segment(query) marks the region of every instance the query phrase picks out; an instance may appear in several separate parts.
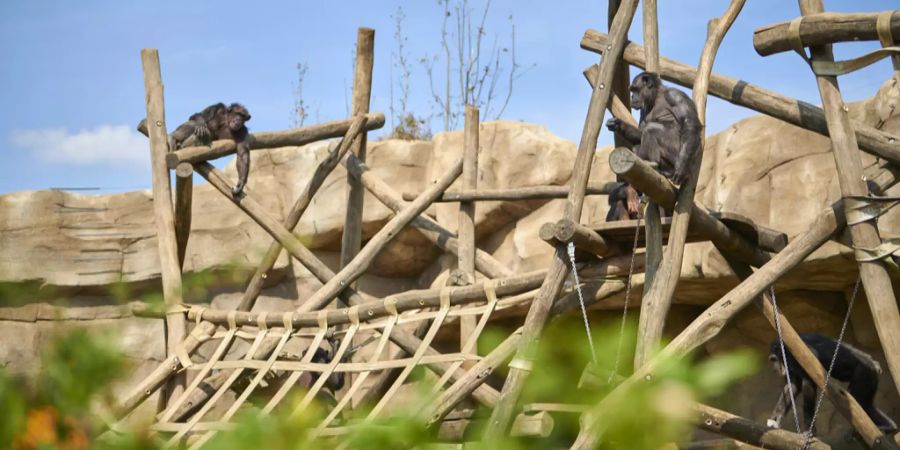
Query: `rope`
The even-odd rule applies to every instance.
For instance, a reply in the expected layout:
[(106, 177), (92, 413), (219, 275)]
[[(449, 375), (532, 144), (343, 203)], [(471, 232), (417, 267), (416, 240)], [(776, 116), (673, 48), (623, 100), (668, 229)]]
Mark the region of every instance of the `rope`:
[(575, 258), (575, 246), (573, 242), (569, 242), (567, 248), (569, 258), (574, 279), (576, 291), (578, 297), (583, 318), (584, 325), (593, 363), (596, 367), (597, 361), (596, 351), (594, 345), (584, 298), (577, 270)]
[(793, 385), (791, 381), (790, 372), (780, 321), (780, 317), (775, 292), (773, 284), (770, 288), (770, 297), (772, 302), (776, 333), (778, 336), (778, 341), (782, 358), (782, 363), (785, 370), (786, 386), (787, 386), (796, 428), (798, 435), (801, 431), (799, 417), (796, 406), (796, 397), (793, 391)]
[(812, 437), (815, 424), (826, 390), (832, 374), (838, 352), (841, 346), (849, 320), (855, 300), (857, 296), (861, 282), (861, 275), (857, 280), (850, 300), (848, 304), (848, 308), (836, 343), (835, 350), (832, 356), (826, 375), (825, 381), (823, 387), (820, 391), (817, 399), (816, 404), (809, 428), (804, 434), (804, 441), (803, 450), (809, 449), (809, 444)]
[[(643, 216), (643, 211), (639, 211), (637, 222), (635, 230), (629, 268), (629, 273), (627, 281), (622, 318), (617, 348), (613, 369), (610, 373), (607, 382), (610, 385), (618, 372), (624, 338), (625, 329), (630, 296), (632, 285), (632, 281), (634, 270), (635, 254), (637, 249), (639, 233), (641, 226), (641, 219)], [(646, 204), (642, 202), (645, 209)]]

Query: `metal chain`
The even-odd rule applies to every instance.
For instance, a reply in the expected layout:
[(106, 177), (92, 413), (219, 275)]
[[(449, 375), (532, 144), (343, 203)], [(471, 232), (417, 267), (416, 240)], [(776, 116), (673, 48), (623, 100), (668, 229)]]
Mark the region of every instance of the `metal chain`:
[(581, 309), (588, 342), (591, 353), (592, 360), (595, 366), (597, 365), (597, 358), (594, 345), (584, 298), (579, 279), (575, 259), (575, 247), (573, 242), (569, 242), (567, 248), (576, 290), (578, 296)]
[(801, 432), (801, 427), (795, 401), (796, 397), (793, 391), (793, 385), (791, 381), (790, 372), (783, 336), (780, 323), (780, 317), (774, 287), (774, 285), (770, 285), (770, 296), (772, 303), (776, 333), (778, 337), (783, 366), (785, 371), (786, 385), (788, 389), (790, 402), (797, 432), (799, 435)]
[(644, 215), (639, 211), (633, 242), (626, 288), (621, 325), (620, 330), (617, 349), (613, 368), (606, 383), (611, 384), (615, 376), (618, 372), (622, 349), (631, 289), (632, 289), (632, 281), (634, 270), (635, 255), (637, 247), (640, 228), (641, 228), (641, 219)]
[(818, 395), (813, 415), (811, 420), (809, 429), (804, 434), (804, 442), (803, 449), (807, 450), (809, 446), (815, 424), (828, 384), (830, 380), (835, 363), (837, 355), (842, 343), (852, 310), (854, 303), (858, 293), (861, 282), (861, 275), (857, 280), (850, 300), (848, 304), (848, 308), (836, 344), (835, 350), (832, 356), (823, 386)]

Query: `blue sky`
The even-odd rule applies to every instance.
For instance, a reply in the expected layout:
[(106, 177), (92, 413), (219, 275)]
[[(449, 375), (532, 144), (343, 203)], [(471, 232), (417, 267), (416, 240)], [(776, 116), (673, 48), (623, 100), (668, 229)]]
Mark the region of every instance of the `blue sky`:
[[(251, 131), (285, 129), (291, 125), (297, 62), (307, 64), (303, 98), (311, 106), (307, 123), (346, 118), (357, 26), (376, 29), (372, 111), (389, 112), (392, 75), (396, 97), (398, 70), (391, 65), (396, 46), (393, 16), (401, 6), (406, 17), (403, 27), (412, 71), (409, 110), (422, 116), (432, 113), (428, 80), (418, 59), (440, 52), (442, 10), (436, 1), (368, 1), (174, 2), (6, 0), (0, 4), (0, 58), (4, 63), (0, 73), (0, 148), (5, 162), (0, 167), (0, 193), (56, 187), (98, 187), (103, 192), (150, 188), (147, 140), (132, 130), (145, 111), (139, 49), (152, 46), (159, 49), (165, 88), (167, 120), (170, 129), (204, 106), (219, 101), (244, 103), (252, 111)], [(487, 21), (488, 39), (508, 40), (511, 14), (516, 27), (516, 51), (519, 64), (533, 67), (518, 79), (504, 118), (542, 124), (560, 136), (578, 142), (590, 92), (580, 72), (600, 58), (578, 47), (582, 34), (588, 27), (605, 31), (607, 3), (603, 0), (555, 2), (527, 0), (493, 0)], [(796, 3), (784, 0), (750, 0), (720, 49), (714, 70), (816, 104), (820, 103), (812, 74), (793, 52), (760, 58), (751, 47), (754, 28), (798, 16)], [(659, 2), (661, 54), (695, 66), (705, 38), (706, 21), (724, 11), (727, 1), (666, 0)], [(884, 61), (840, 80), (845, 99), (856, 100), (871, 96), (890, 73), (890, 65)], [(718, 131), (751, 112), (711, 98), (708, 113), (708, 132)], [(896, 1), (824, 0), (828, 11), (878, 11), (897, 7)], [(839, 45), (835, 53), (845, 59), (876, 47), (874, 43)], [(640, 11), (629, 38), (640, 43)], [(479, 12), (484, 2), (472, 0), (469, 7)], [(432, 127), (440, 132), (441, 119), (433, 118)], [(599, 144), (612, 142), (605, 130)]]

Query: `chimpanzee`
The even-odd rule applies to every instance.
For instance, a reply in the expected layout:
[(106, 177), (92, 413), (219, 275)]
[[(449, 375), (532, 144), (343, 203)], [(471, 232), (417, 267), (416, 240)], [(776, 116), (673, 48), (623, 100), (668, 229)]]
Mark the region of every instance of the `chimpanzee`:
[(237, 161), (238, 181), (232, 192), (235, 197), (242, 192), (248, 177), (250, 163), (248, 131), (244, 123), (252, 119), (249, 112), (242, 104), (234, 103), (226, 107), (222, 102), (207, 107), (200, 112), (192, 115), (189, 120), (178, 126), (169, 137), (169, 145), (172, 150), (190, 146), (203, 145), (209, 145), (214, 139), (230, 139), (236, 142), (237, 150)]
[[(606, 125), (610, 131), (619, 132), (637, 148), (636, 153), (642, 159), (657, 164), (657, 170), (676, 184), (681, 186), (685, 185), (692, 174), (692, 169), (698, 154), (702, 129), (693, 101), (683, 92), (663, 86), (657, 73), (643, 72), (635, 77), (630, 86), (632, 108), (640, 110), (640, 125), (636, 128), (616, 118), (609, 119)], [(636, 205), (633, 210), (629, 204), (629, 214), (637, 214)]]
[[(321, 347), (317, 347), (310, 362), (326, 364), (331, 362), (339, 346), (339, 340), (331, 338), (326, 338), (326, 343), (327, 341), (331, 350), (326, 350)], [(343, 388), (345, 382), (343, 372), (334, 371), (330, 374), (325, 383), (325, 385), (333, 394)]]
[(609, 210), (606, 219), (607, 222), (633, 219), (637, 219), (640, 200), (638, 191), (627, 183), (622, 183), (615, 188), (608, 196)]
[[(799, 335), (826, 370), (831, 363), (832, 356), (835, 355), (835, 363), (831, 374), (831, 378), (848, 383), (847, 389), (878, 427), (887, 434), (897, 430), (897, 424), (874, 405), (874, 398), (878, 385), (878, 377), (881, 372), (881, 367), (870, 355), (846, 343), (842, 342), (836, 355), (837, 341), (830, 337), (818, 334), (808, 333)], [(790, 383), (786, 383), (773, 412), (766, 425), (777, 428), (789, 406), (792, 391), (795, 398), (803, 391), (803, 418), (804, 428), (809, 428), (816, 403), (817, 387), (789, 351), (785, 348), (790, 378)], [(783, 378), (786, 372), (782, 359), (779, 341), (771, 343), (769, 358), (774, 370)]]

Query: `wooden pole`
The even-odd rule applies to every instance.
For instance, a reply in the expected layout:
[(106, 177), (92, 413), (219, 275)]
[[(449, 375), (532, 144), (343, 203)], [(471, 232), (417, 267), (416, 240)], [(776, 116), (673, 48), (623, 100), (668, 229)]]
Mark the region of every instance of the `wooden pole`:
[(191, 226), (193, 179), (193, 166), (188, 163), (183, 163), (176, 166), (176, 176), (174, 222), (176, 240), (177, 244), (179, 267), (183, 269), (186, 252), (186, 248), (189, 238)]
[[(487, 201), (515, 201), (566, 198), (569, 192), (568, 186), (535, 186), (500, 189), (483, 189), (463, 190), (445, 193), (435, 202), (464, 202)], [(586, 195), (607, 195), (619, 184), (614, 182), (589, 182), (586, 191)], [(419, 194), (406, 192), (401, 195), (404, 201), (414, 200)]]
[(381, 250), (398, 235), (401, 230), (430, 206), (434, 199), (441, 195), (461, 174), (463, 162), (459, 159), (444, 176), (440, 178), (437, 182), (423, 192), (417, 200), (409, 204), (395, 215), (389, 222), (372, 237), (364, 248), (346, 265), (312, 296), (300, 306), (300, 311), (308, 311), (320, 309), (333, 299), (342, 291), (364, 273)]
[[(828, 130), (823, 110), (817, 106), (794, 99), (732, 77), (712, 73), (710, 80), (709, 93), (736, 105), (743, 106), (805, 129), (827, 136)], [(856, 134), (861, 150), (900, 165), (900, 137), (891, 134), (857, 122), (851, 122)], [(691, 87), (697, 75), (697, 70), (685, 64), (665, 58), (660, 59), (660, 75), (666, 80), (687, 87)], [(581, 42), (582, 48), (603, 54), (609, 42), (609, 37), (605, 34), (592, 30), (587, 30)], [(624, 61), (639, 67), (645, 67), (644, 53), (642, 47), (632, 43), (627, 46), (623, 54)]]
[[(675, 203), (676, 191), (673, 185), (664, 177), (627, 149), (617, 148), (610, 155), (610, 167), (614, 173), (622, 175), (625, 179), (639, 190), (665, 208), (672, 208)], [(742, 261), (757, 267), (764, 265), (772, 258), (767, 252), (763, 251), (738, 233), (730, 229), (701, 206), (695, 203), (692, 212), (691, 223), (698, 234), (705, 236), (718, 247), (727, 251)]]
[[(842, 196), (846, 198), (852, 196), (863, 196), (868, 194), (866, 182), (863, 178), (861, 163), (858, 152), (858, 145), (848, 115), (848, 110), (843, 101), (839, 88), (837, 78), (832, 76), (816, 76), (817, 81), (826, 116)], [(859, 262), (859, 271), (890, 373), (896, 387), (900, 392), (900, 314), (887, 269), (882, 261)], [(875, 220), (850, 225), (850, 234), (855, 248), (876, 248), (881, 242)], [(821, 0), (799, 0), (802, 15), (822, 13), (824, 9)], [(811, 47), (813, 61), (834, 61), (831, 46)]]
[[(353, 155), (349, 154), (342, 162), (351, 176), (359, 178), (365, 188), (382, 203), (391, 210), (397, 212), (403, 209), (407, 204), (396, 191), (376, 175)], [(430, 241), (443, 250), (458, 256), (458, 240), (454, 234), (426, 215), (421, 215), (410, 223)], [(476, 248), (475, 266), (478, 271), (490, 278), (501, 278), (511, 275), (511, 271), (485, 251)]]
[[(611, 84), (615, 70), (626, 41), (627, 31), (631, 24), (637, 7), (637, 0), (623, 0), (610, 28), (611, 39), (609, 53), (601, 61), (597, 85), (592, 94), (572, 175), (570, 191), (566, 204), (564, 218), (580, 223), (586, 187), (603, 118), (611, 97)], [(488, 442), (495, 441), (507, 432), (520, 394), (528, 375), (538, 340), (551, 308), (559, 293), (568, 271), (568, 257), (565, 247), (557, 246), (551, 267), (536, 298), (529, 309), (523, 328), (522, 342), (517, 345), (517, 352), (510, 366), (509, 374), (502, 390), (500, 400), (492, 413), (485, 435)]]
[(723, 16), (711, 20), (708, 25), (708, 37), (702, 53), (697, 76), (693, 88), (693, 97), (700, 123), (700, 140), (695, 159), (690, 169), (692, 174), (688, 181), (679, 190), (668, 238), (668, 244), (658, 271), (644, 297), (641, 306), (641, 316), (635, 353), (635, 367), (640, 367), (657, 351), (667, 315), (674, 298), (675, 289), (680, 277), (687, 232), (694, 207), (694, 194), (698, 179), (705, 141), (705, 113), (709, 78), (718, 49), (725, 35), (744, 5), (744, 0), (733, 0)]
[[(463, 285), (473, 284), (476, 278), (475, 269), (475, 251), (476, 247), (475, 222), (476, 203), (467, 201), (459, 203), (458, 236), (459, 243), (458, 264), (458, 269), (466, 278)], [(479, 110), (475, 105), (466, 105), (465, 112), (464, 139), (464, 150), (462, 184), (463, 190), (477, 190), (478, 167), (479, 127), (480, 123)], [(467, 341), (475, 329), (476, 325), (476, 317), (471, 315), (460, 317), (460, 349), (464, 348)]]
[[(352, 116), (351, 118), (281, 131), (255, 133), (251, 135), (250, 142), (251, 150), (275, 148), (290, 146), (300, 146), (330, 138), (338, 138), (344, 135), (355, 120)], [(209, 146), (186, 147), (170, 153), (166, 155), (166, 163), (170, 169), (175, 169), (181, 162), (197, 163), (224, 157), (235, 153), (237, 149), (233, 140), (216, 140)], [(368, 113), (365, 128), (368, 131), (379, 129), (384, 126), (385, 120), (383, 113)]]
[[(368, 28), (359, 28), (356, 47), (356, 58), (353, 90), (352, 111), (354, 116), (368, 113), (371, 95), (373, 61), (374, 57), (374, 38), (375, 30)], [(357, 179), (347, 177), (347, 196), (346, 213), (342, 238), (340, 267), (345, 268), (360, 251), (362, 239), (362, 228), (364, 197), (365, 191)], [(361, 162), (365, 162), (366, 158), (367, 137), (364, 132), (358, 140), (352, 151)]]
[[(799, 25), (800, 38), (804, 46), (818, 46), (840, 42), (853, 41), (880, 40), (876, 28), (876, 22), (880, 13), (869, 12), (865, 13), (823, 13), (805, 15)], [(792, 43), (793, 36), (790, 30), (790, 20), (774, 24), (762, 26), (754, 31), (753, 42), (754, 48), (761, 57), (792, 50)], [(890, 20), (890, 31), (895, 36), (900, 36), (900, 12), (894, 11)]]
[[(654, 200), (649, 200), (644, 211), (645, 227), (645, 281), (642, 288), (642, 299), (646, 299), (655, 281), (663, 256), (663, 248), (662, 243), (663, 235), (659, 205)], [(659, 52), (657, 4), (656, 0), (642, 0), (643, 14), (643, 24), (644, 52), (647, 63), (646, 71), (658, 74), (660, 69), (659, 62)], [(646, 300), (642, 300), (639, 316), (638, 334), (639, 338), (647, 332), (648, 327), (652, 327), (649, 318), (661, 313), (652, 306), (648, 307)], [(644, 341), (638, 338), (634, 359), (634, 367), (640, 367), (644, 362), (645, 354)], [(667, 311), (662, 311), (663, 319)]]
[[(154, 49), (141, 49), (141, 59), (143, 68), (147, 114), (149, 129), (152, 177), (153, 207), (157, 233), (158, 248), (164, 301), (168, 308), (175, 308), (182, 303), (182, 285), (171, 193), (169, 173), (164, 162), (168, 148), (164, 104), (164, 88), (162, 82), (158, 51)], [(174, 355), (177, 349), (185, 338), (185, 323), (183, 314), (174, 312), (166, 315), (166, 341), (167, 355)], [(164, 402), (177, 397), (184, 390), (186, 378), (181, 374), (173, 378), (163, 398)]]

